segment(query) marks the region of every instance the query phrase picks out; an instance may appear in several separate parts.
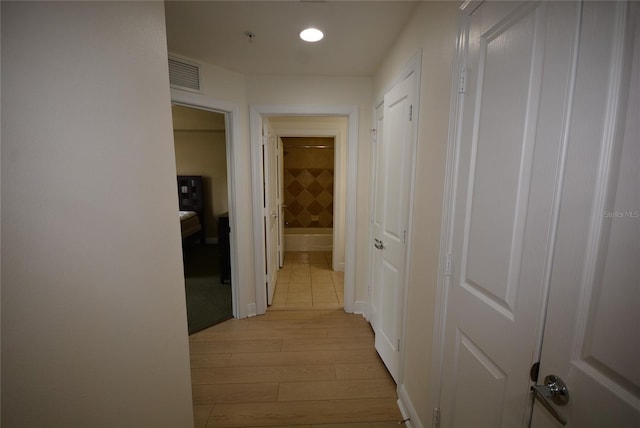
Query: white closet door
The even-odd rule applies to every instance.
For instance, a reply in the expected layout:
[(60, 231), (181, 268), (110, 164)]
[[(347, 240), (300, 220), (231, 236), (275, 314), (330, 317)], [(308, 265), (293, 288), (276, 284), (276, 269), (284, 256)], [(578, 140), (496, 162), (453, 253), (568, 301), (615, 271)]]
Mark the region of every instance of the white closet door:
[(378, 314), (375, 327), (375, 347), (394, 379), (398, 382), (400, 375), (400, 356), (406, 282), (407, 238), (409, 203), (409, 196), (412, 174), (412, 156), (415, 139), (415, 125), (412, 118), (414, 81), (415, 77), (413, 74), (385, 93), (384, 102), (382, 144), (379, 150), (377, 186), (375, 221), (374, 245), (377, 252), (374, 281), (375, 287), (374, 296), (378, 305)]
[(579, 8), (576, 2), (537, 3), (507, 2), (488, 2), (469, 12), (465, 54), (466, 76), (462, 105), (454, 201), (453, 236), (446, 308), (446, 324), (441, 409), (442, 427), (510, 427), (527, 426), (530, 416), (530, 368), (536, 361), (540, 343), (545, 293), (550, 265), (555, 204), (566, 106), (570, 98), (571, 64)]

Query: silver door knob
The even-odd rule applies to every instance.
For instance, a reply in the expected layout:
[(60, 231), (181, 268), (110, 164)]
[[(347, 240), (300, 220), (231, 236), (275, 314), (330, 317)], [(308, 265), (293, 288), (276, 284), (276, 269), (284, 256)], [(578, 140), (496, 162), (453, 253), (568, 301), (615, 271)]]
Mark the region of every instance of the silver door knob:
[(567, 404), (569, 400), (569, 393), (565, 384), (558, 376), (552, 375), (547, 375), (544, 380), (544, 385), (535, 385), (531, 387), (531, 390), (534, 395), (541, 403), (562, 425), (566, 425), (567, 421), (565, 417), (558, 413), (551, 403), (550, 401), (558, 405), (562, 406)]

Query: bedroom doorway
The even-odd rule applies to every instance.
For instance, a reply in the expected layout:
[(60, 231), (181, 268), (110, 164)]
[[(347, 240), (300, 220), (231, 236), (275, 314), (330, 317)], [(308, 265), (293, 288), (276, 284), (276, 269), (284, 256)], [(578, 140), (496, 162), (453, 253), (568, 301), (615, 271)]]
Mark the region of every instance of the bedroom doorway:
[(229, 231), (229, 193), (227, 165), (227, 141), (226, 118), (224, 113), (173, 103), (172, 109), (175, 155), (177, 176), (176, 187), (179, 203), (187, 314), (189, 335), (233, 317)]

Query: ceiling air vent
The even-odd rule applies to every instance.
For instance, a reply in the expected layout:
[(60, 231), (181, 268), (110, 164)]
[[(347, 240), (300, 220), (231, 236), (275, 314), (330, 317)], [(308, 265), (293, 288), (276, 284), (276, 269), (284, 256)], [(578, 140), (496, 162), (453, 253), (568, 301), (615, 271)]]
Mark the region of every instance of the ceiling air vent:
[(188, 62), (182, 59), (180, 59), (169, 57), (169, 74), (171, 86), (181, 89), (200, 92), (200, 66), (197, 64)]

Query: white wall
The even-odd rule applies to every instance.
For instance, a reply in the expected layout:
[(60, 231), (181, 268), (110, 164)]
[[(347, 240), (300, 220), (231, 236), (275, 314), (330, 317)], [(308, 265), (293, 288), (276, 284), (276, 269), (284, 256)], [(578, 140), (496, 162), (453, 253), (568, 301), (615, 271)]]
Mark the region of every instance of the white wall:
[(2, 2), (2, 246), (2, 422), (5, 427), (63, 427), (86, 426), (184, 427), (193, 426), (186, 315), (179, 226), (176, 217), (175, 168), (173, 151), (164, 13), (162, 2), (76, 2), (62, 3)]
[(406, 338), (405, 342), (403, 384), (400, 388), (417, 414), (411, 416), (414, 423), (418, 417), (420, 426), (431, 426), (432, 410), (437, 404), (431, 394), (431, 364), (435, 301), (437, 282), (441, 217), (443, 202), (444, 178), (448, 132), (452, 66), (457, 28), (457, 8), (460, 2), (424, 2), (418, 6), (410, 21), (374, 77), (374, 92), (376, 99), (381, 98), (385, 91), (392, 86), (394, 78), (418, 50), (422, 48), (422, 68), (415, 190), (412, 258), (410, 262)]

